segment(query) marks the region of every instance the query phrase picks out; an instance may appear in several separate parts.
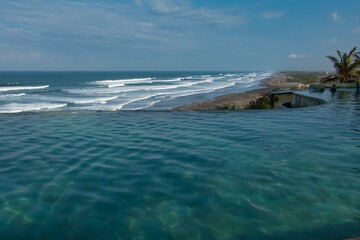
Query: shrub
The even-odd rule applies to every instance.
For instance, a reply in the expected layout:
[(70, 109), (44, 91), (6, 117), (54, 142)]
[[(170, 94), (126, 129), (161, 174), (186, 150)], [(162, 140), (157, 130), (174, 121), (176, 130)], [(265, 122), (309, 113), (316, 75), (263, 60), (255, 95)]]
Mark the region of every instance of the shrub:
[(261, 94), (257, 99), (253, 100), (252, 100), (243, 108), (248, 110), (253, 109), (270, 109), (270, 104), (271, 98), (270, 93), (266, 93), (268, 94)]

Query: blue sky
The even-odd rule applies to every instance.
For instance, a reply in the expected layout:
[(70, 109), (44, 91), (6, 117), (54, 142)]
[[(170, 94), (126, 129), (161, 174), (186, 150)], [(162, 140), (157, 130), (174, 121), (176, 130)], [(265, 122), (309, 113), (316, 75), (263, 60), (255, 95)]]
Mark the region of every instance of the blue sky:
[(108, 0), (0, 0), (0, 70), (220, 70), (224, 71), (259, 70), (328, 70), (332, 67), (325, 55), (334, 55), (336, 49), (348, 51), (355, 46), (360, 47), (360, 0), (221, 0), (126, 0), (122, 1)]

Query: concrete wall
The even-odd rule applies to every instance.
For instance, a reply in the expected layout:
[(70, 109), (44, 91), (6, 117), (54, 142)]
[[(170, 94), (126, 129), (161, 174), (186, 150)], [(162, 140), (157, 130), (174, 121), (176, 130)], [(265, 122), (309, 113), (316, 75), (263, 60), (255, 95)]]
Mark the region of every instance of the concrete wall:
[(325, 104), (326, 102), (325, 100), (317, 98), (301, 95), (302, 94), (293, 93), (292, 95), (291, 104), (291, 108), (296, 108), (313, 106)]
[(291, 91), (280, 91), (278, 92), (272, 92), (271, 95), (271, 102), (270, 104), (272, 109), (281, 108), (297, 108), (313, 106), (325, 104), (326, 102), (325, 100), (313, 97), (307, 96)]
[(289, 103), (291, 103), (292, 99), (292, 95), (294, 94), (290, 93), (292, 94), (285, 94), (277, 95), (276, 94), (277, 100), (274, 105), (274, 108), (282, 108), (284, 104)]

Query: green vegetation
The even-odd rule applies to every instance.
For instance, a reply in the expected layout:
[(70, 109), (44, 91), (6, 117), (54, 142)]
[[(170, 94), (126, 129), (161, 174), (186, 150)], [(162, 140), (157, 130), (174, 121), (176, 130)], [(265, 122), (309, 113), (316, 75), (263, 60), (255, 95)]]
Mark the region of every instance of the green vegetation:
[(338, 50), (337, 49), (338, 58), (334, 56), (327, 56), (328, 59), (333, 63), (335, 71), (336, 71), (336, 76), (340, 81), (342, 83), (346, 83), (352, 81), (354, 81), (354, 79), (359, 77), (359, 73), (360, 61), (359, 52), (356, 52), (356, 47), (355, 47), (348, 53), (344, 53)]
[(228, 104), (224, 105), (226, 104), (220, 106), (216, 106), (216, 110), (235, 110), (235, 108), (236, 110), (235, 105), (230, 105)]
[[(247, 105), (246, 104), (244, 108), (245, 110), (256, 109), (269, 109), (271, 108), (270, 104), (271, 100), (271, 93), (267, 93), (265, 94), (261, 94), (257, 99), (250, 101)], [(276, 98), (275, 101), (277, 100)]]
[(280, 72), (283, 74), (287, 76), (287, 81), (292, 82), (297, 82), (305, 84), (315, 83), (319, 82), (320, 78), (326, 74), (323, 72), (312, 72), (294, 71), (287, 71), (285, 72)]

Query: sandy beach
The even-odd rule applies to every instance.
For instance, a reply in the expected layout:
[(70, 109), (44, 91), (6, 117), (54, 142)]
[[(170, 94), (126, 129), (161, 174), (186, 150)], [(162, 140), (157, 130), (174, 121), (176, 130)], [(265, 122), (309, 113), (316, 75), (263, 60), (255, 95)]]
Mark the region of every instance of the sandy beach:
[(199, 111), (218, 110), (223, 109), (228, 106), (230, 109), (241, 110), (252, 100), (256, 99), (261, 95), (272, 91), (277, 89), (286, 90), (296, 87), (297, 88), (306, 87), (303, 83), (297, 82), (292, 82), (288, 81), (289, 76), (282, 74), (276, 74), (269, 78), (262, 80), (259, 88), (240, 93), (230, 94), (218, 97), (210, 100), (198, 102), (194, 102), (190, 104), (181, 106), (172, 110), (177, 111)]

